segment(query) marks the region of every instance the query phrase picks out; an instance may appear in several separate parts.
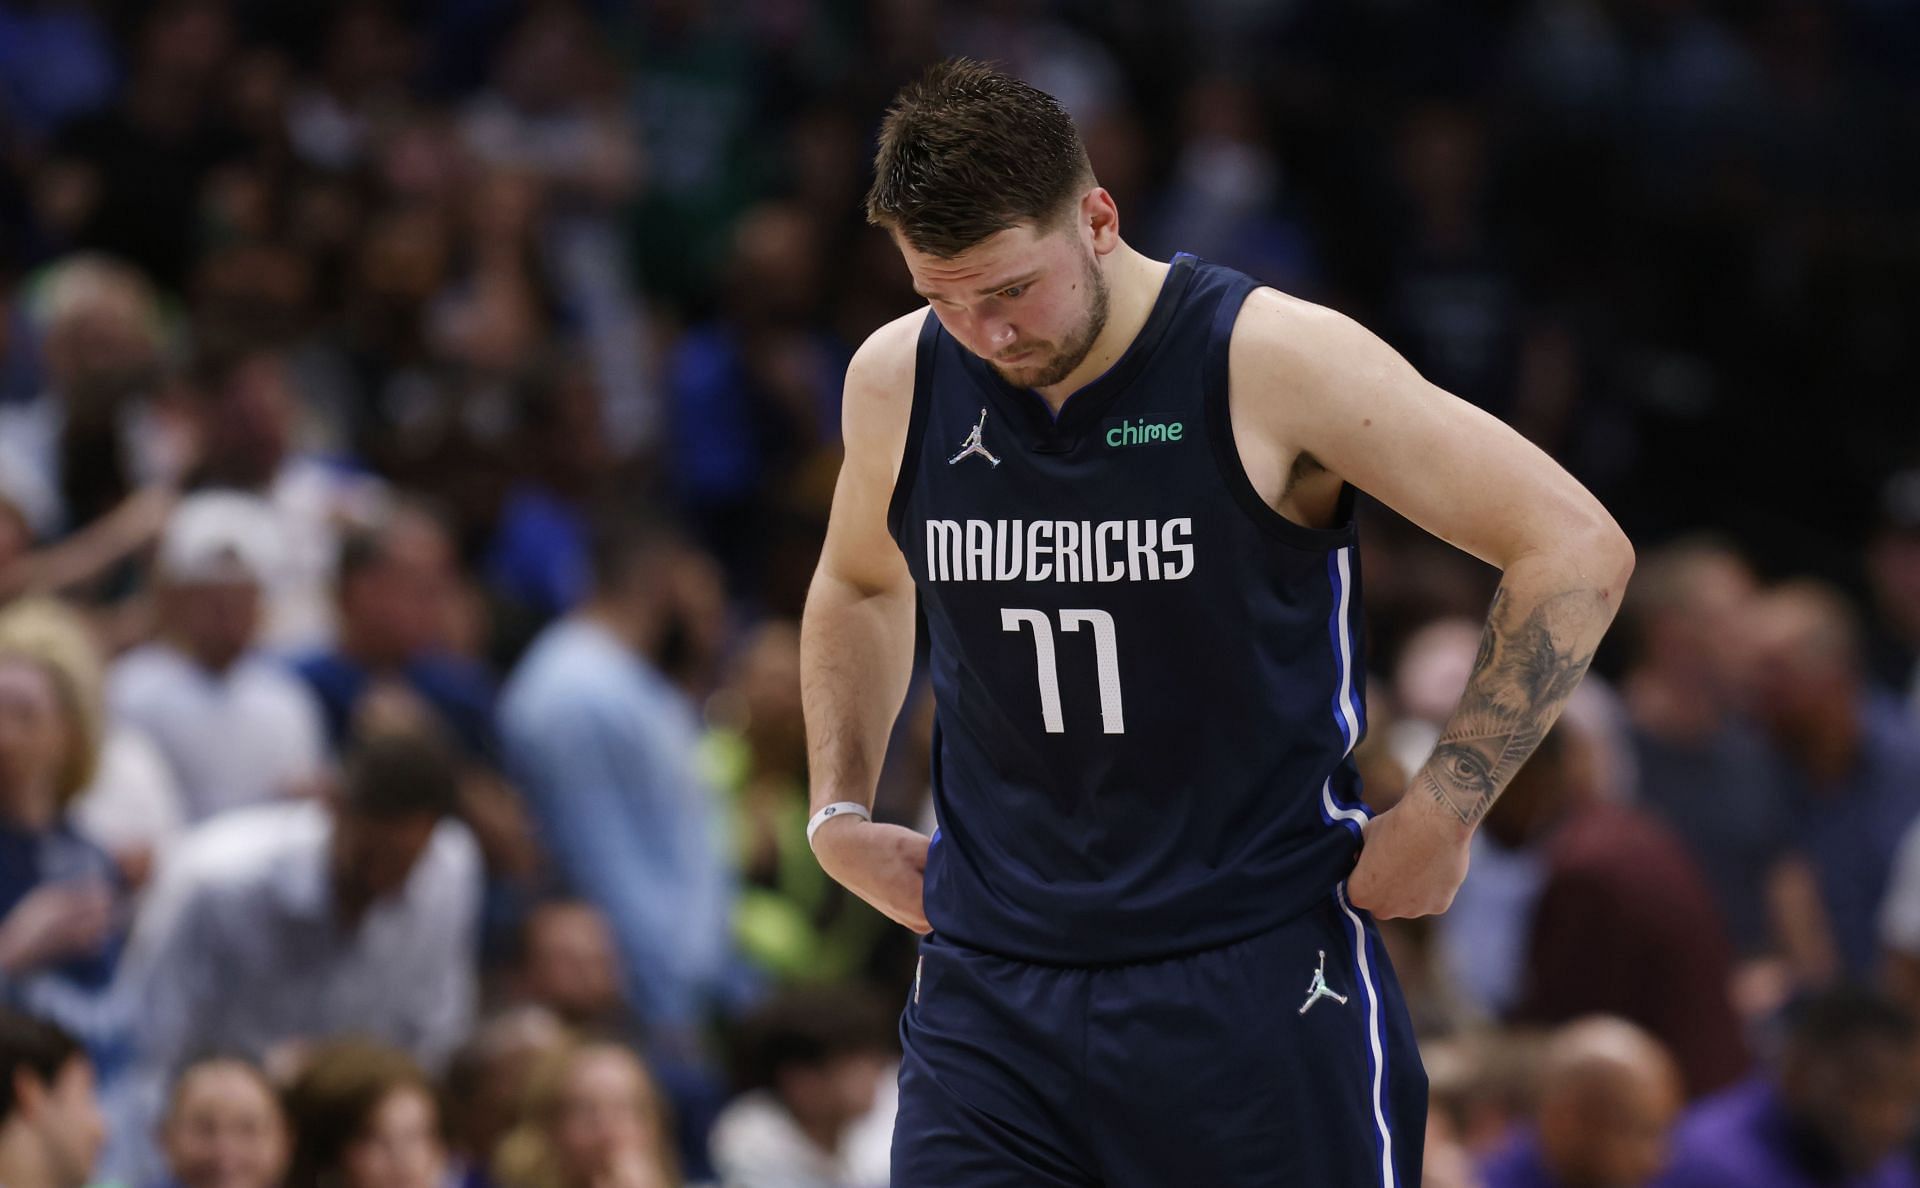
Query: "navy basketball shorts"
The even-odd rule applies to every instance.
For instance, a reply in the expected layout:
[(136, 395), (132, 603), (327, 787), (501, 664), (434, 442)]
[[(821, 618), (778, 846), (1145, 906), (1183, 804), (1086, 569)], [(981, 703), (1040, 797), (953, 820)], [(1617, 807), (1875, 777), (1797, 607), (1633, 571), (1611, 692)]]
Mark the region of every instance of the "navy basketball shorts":
[(1098, 968), (1048, 966), (1012, 960), (957, 945), (935, 933), (922, 939), (919, 971), (900, 1024), (904, 1050), (892, 1154), (892, 1188), (1419, 1188), (1428, 1090), (1404, 1002), (1372, 920), (1337, 895), (1276, 929), (1233, 944), (1155, 962)]

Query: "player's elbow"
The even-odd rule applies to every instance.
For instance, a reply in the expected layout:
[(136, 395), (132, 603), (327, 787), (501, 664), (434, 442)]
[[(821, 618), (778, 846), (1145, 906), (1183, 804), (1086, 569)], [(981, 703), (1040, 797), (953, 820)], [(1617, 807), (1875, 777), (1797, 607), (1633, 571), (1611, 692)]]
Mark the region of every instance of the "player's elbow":
[(1632, 542), (1611, 518), (1603, 516), (1602, 521), (1591, 525), (1579, 535), (1573, 551), (1582, 567), (1612, 607), (1619, 607), (1635, 566), (1636, 556)]

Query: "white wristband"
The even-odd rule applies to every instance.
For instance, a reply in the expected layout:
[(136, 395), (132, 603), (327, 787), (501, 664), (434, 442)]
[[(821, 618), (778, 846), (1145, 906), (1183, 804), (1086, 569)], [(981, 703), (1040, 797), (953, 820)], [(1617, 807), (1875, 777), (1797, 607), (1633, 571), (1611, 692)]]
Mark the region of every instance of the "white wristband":
[(866, 821), (871, 821), (871, 813), (867, 806), (856, 802), (844, 801), (827, 805), (813, 815), (807, 826), (807, 840), (811, 849), (816, 832), (829, 820), (844, 813), (855, 815)]

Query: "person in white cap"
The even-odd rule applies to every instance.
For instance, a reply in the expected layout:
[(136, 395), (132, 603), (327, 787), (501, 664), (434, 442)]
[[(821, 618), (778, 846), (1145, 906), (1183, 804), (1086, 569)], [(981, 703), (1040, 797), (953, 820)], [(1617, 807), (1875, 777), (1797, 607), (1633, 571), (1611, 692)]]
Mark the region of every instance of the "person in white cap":
[(231, 491), (210, 491), (189, 496), (175, 509), (162, 538), (156, 563), (160, 638), (128, 653), (114, 665), (109, 678), (109, 701), (113, 714), (144, 729), (164, 753), (177, 778), (189, 824), (233, 808), (308, 792), (322, 771), (324, 748), (320, 710), (310, 690), (294, 674), (253, 648), (261, 621), (262, 587), (277, 564), (279, 546), (272, 509), (258, 497)]

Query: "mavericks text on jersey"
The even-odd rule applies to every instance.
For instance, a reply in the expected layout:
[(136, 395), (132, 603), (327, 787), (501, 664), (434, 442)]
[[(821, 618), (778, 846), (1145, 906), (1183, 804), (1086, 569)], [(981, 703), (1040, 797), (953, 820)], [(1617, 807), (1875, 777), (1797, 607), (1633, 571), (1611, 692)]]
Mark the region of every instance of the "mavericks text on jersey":
[(933, 784), (939, 831), (928, 857), (925, 910), (936, 931), (973, 947), (1044, 964), (1096, 965), (1145, 960), (1225, 944), (1270, 929), (1327, 898), (1352, 865), (1364, 817), (1350, 753), (1364, 726), (1357, 616), (1359, 576), (1349, 496), (1334, 529), (1309, 529), (1272, 512), (1248, 483), (1233, 444), (1226, 389), (1228, 337), (1252, 279), (1183, 254), (1173, 262), (1148, 322), (1112, 369), (1070, 397), (1056, 419), (1037, 394), (1010, 386), (927, 317), (920, 338), (909, 437), (888, 519), (918, 586), (928, 625), (937, 710)]

